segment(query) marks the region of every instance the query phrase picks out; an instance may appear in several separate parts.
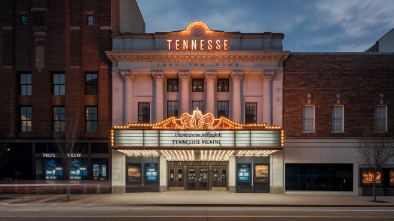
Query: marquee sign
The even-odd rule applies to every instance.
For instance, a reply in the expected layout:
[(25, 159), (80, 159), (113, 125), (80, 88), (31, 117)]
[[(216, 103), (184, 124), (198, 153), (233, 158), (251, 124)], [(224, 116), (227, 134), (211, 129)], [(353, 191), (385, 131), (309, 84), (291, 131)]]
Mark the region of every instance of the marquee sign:
[(274, 126), (270, 127), (265, 124), (239, 124), (226, 118), (215, 119), (210, 113), (204, 115), (196, 108), (192, 115), (185, 113), (179, 119), (172, 117), (155, 124), (130, 124), (127, 126), (115, 126), (111, 132), (111, 144), (114, 149), (208, 149), (282, 149), (283, 143), (283, 130), (279, 127)]

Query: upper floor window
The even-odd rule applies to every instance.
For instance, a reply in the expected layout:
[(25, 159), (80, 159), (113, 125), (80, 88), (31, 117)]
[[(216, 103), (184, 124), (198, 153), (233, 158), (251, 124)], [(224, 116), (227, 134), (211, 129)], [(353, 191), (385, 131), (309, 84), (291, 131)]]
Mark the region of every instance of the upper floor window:
[(204, 109), (205, 111), (204, 106), (204, 102), (202, 101), (192, 101), (192, 105), (193, 111), (196, 107), (197, 108), (204, 114)]
[(246, 124), (253, 123), (257, 123), (257, 103), (255, 102), (249, 102), (245, 103), (245, 122)]
[(20, 117), (21, 131), (24, 132), (31, 132), (32, 130), (32, 107), (28, 106), (23, 106), (21, 107), (20, 108)]
[(315, 130), (315, 106), (311, 105), (307, 105), (309, 106), (303, 106), (302, 117), (303, 117), (302, 126), (302, 131), (305, 132), (314, 132)]
[(229, 92), (229, 79), (218, 79), (217, 82), (217, 92)]
[(86, 131), (89, 132), (97, 132), (98, 130), (98, 110), (97, 106), (89, 106), (91, 107), (86, 107)]
[(178, 101), (168, 101), (167, 104), (167, 117), (169, 117), (173, 116), (178, 117)]
[(150, 103), (148, 102), (139, 102), (138, 105), (138, 123), (150, 123)]
[(65, 95), (65, 74), (63, 73), (54, 73), (53, 76), (53, 95)]
[(339, 105), (336, 105), (332, 106), (332, 132), (344, 132), (344, 106)]
[(374, 132), (383, 133), (383, 132), (387, 132), (387, 106), (383, 105), (377, 105), (379, 106), (375, 106), (374, 123)]
[(167, 92), (178, 92), (178, 79), (167, 79)]
[(89, 26), (93, 26), (94, 22), (94, 16), (92, 15), (88, 15), (87, 18), (87, 25)]
[(60, 106), (58, 107), (53, 107), (53, 130), (56, 132), (65, 131), (65, 108), (64, 106)]
[(204, 80), (202, 79), (192, 79), (192, 92), (203, 92), (204, 90)]
[(218, 101), (217, 104), (217, 115), (218, 119), (220, 117), (224, 117), (229, 118), (229, 102), (227, 101)]
[(20, 95), (32, 95), (32, 84), (31, 73), (24, 73), (20, 74)]
[(98, 93), (98, 78), (97, 73), (89, 73), (87, 74), (86, 75), (85, 90), (85, 94), (88, 95), (97, 95)]

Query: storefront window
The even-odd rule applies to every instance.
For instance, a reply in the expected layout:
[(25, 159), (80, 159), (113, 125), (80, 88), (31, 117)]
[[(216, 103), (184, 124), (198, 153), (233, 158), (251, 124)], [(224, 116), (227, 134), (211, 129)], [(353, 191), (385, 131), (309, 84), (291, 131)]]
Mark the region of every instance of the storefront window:
[[(368, 185), (373, 184), (373, 181), (374, 175), (372, 171), (369, 171), (365, 169), (362, 169), (362, 184), (364, 185)], [(376, 173), (376, 184), (381, 185), (382, 183), (382, 174), (380, 171)], [(390, 174), (391, 176), (391, 173)]]
[(100, 180), (100, 181), (104, 180), (108, 180), (108, 174), (107, 176), (108, 166), (108, 160), (106, 159), (92, 159), (92, 179), (95, 180)]
[(394, 186), (394, 169), (390, 169), (390, 186)]
[(61, 159), (47, 159), (49, 160), (45, 160), (44, 167), (45, 165), (45, 180), (60, 180), (64, 179), (63, 166)]
[(73, 180), (86, 180), (87, 178), (87, 159), (72, 159), (70, 167), (70, 179)]
[(145, 167), (145, 174), (146, 174), (145, 178), (146, 182), (150, 182), (153, 183), (158, 181), (158, 177), (157, 164), (146, 164)]
[(237, 166), (237, 181), (240, 182), (250, 182), (250, 165), (248, 164), (242, 164)]
[(141, 165), (139, 164), (128, 164), (127, 167), (127, 182), (132, 183), (141, 182)]
[(255, 176), (256, 182), (268, 183), (269, 179), (269, 170), (268, 165), (255, 165)]
[(296, 190), (319, 191), (353, 191), (353, 164), (285, 164), (285, 180), (286, 190)]

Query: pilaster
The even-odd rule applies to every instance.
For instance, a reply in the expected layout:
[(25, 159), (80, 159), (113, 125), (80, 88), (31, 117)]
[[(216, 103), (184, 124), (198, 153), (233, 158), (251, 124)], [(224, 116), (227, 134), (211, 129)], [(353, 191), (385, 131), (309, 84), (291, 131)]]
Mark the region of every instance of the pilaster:
[(207, 86), (206, 95), (206, 111), (207, 113), (211, 113), (215, 115), (215, 85), (217, 74), (216, 72), (205, 72), (205, 74), (204, 75)]
[(263, 109), (262, 111), (263, 115), (263, 123), (265, 123), (268, 125), (272, 125), (272, 111), (271, 96), (272, 98), (271, 91), (271, 82), (274, 76), (275, 71), (272, 69), (265, 69), (260, 76), (263, 83), (262, 87), (263, 95), (262, 94), (263, 101), (262, 99)]
[(153, 71), (152, 73), (152, 77), (155, 83), (155, 121), (153, 122), (158, 122), (162, 120), (163, 120), (164, 113), (163, 108), (163, 89), (164, 75), (162, 71)]
[(241, 88), (242, 78), (244, 74), (244, 73), (239, 71), (237, 72), (233, 72), (231, 73), (231, 77), (233, 85), (232, 96), (232, 118), (234, 122), (240, 123), (242, 122), (241, 111)]
[(133, 107), (133, 81), (135, 77), (135, 75), (129, 70), (123, 70), (120, 72), (125, 82), (124, 89), (124, 103), (123, 116), (124, 122), (123, 120), (123, 125), (127, 125), (128, 123), (132, 122), (132, 117), (133, 111), (132, 113)]
[(189, 99), (190, 95), (189, 94), (190, 92), (189, 87), (191, 75), (189, 71), (182, 71), (177, 73), (180, 81), (180, 94), (181, 99), (180, 103), (181, 109), (181, 114), (186, 112), (189, 113), (189, 108), (190, 104)]

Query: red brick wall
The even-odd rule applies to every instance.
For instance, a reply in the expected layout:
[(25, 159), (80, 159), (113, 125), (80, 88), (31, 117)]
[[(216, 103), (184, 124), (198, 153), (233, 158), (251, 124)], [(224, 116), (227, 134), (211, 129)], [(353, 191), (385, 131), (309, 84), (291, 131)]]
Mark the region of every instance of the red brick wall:
[[(284, 122), (285, 136), (292, 137), (347, 137), (360, 136), (364, 127), (368, 126), (373, 129), (374, 109), (374, 105), (380, 104), (380, 94), (384, 94), (383, 104), (387, 105), (388, 119), (388, 130), (393, 131), (394, 121), (394, 54), (356, 53), (291, 53), (284, 65)], [(315, 133), (302, 133), (302, 106), (308, 103), (308, 94), (311, 94), (310, 104), (315, 105)], [(331, 120), (331, 106), (337, 104), (337, 94), (340, 94), (340, 104), (344, 105), (344, 133), (332, 133)]]
[[(66, 1), (62, 0), (38, 0), (36, 1), (1, 1), (0, 26), (0, 59), (0, 73), (1, 77), (0, 86), (0, 103), (6, 108), (0, 108), (1, 115), (0, 127), (10, 131), (13, 127), (14, 132), (20, 136), (50, 138), (52, 130), (52, 107), (56, 105), (66, 105), (66, 117), (75, 116), (75, 113), (80, 112), (80, 119), (81, 125), (85, 130), (85, 106), (97, 105), (99, 116), (99, 133), (85, 133), (85, 137), (94, 138), (108, 138), (111, 125), (111, 119), (110, 74), (109, 61), (106, 57), (104, 51), (111, 50), (111, 32), (108, 28), (111, 23), (111, 0)], [(28, 105), (33, 107), (33, 133), (19, 133), (19, 105)], [(39, 30), (46, 32), (46, 37), (41, 41), (37, 43), (34, 33), (32, 10), (35, 7), (46, 8), (45, 17), (45, 28)], [(66, 94), (64, 98), (54, 97), (52, 93), (52, 76), (53, 72), (66, 72)], [(19, 96), (19, 74), (24, 70), (32, 73), (33, 95), (27, 98)], [(85, 76), (86, 72), (97, 72), (99, 80), (99, 91), (98, 96), (85, 96)], [(45, 66), (40, 72), (36, 68), (36, 48), (38, 44), (45, 47), (44, 61)], [(94, 26), (87, 26), (87, 13), (93, 12), (94, 20)], [(20, 14), (28, 16), (28, 25), (20, 25)], [(12, 26), (13, 30), (3, 30), (3, 26)], [(11, 119), (14, 123), (12, 127), (7, 119)], [(15, 98), (10, 98), (13, 91)]]

